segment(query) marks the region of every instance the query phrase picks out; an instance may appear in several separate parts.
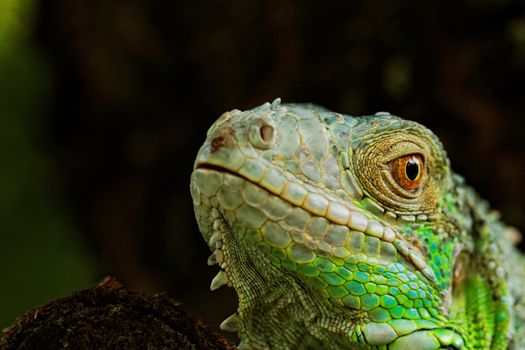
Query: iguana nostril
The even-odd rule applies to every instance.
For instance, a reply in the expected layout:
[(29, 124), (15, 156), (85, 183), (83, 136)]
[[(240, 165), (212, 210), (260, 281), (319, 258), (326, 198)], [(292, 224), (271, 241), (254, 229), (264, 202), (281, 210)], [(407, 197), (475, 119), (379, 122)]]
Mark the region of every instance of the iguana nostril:
[(263, 141), (268, 142), (269, 142), (272, 140), (273, 136), (273, 127), (269, 125), (262, 125), (260, 129), (260, 135)]
[(274, 137), (274, 128), (268, 121), (261, 119), (257, 119), (251, 126), (249, 132), (249, 137), (250, 141), (254, 147), (261, 149), (268, 149), (271, 145), (273, 141)]

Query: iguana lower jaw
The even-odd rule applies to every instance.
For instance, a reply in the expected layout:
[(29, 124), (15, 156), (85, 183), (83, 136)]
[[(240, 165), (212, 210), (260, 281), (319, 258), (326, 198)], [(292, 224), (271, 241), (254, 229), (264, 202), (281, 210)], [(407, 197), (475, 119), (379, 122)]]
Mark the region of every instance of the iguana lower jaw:
[[(261, 250), (244, 234), (239, 232), (228, 220), (232, 214), (219, 205), (214, 207), (219, 201), (216, 197), (207, 198), (202, 196), (196, 211), (203, 221), (205, 227), (201, 227), (204, 236), (213, 252), (209, 260), (209, 264), (219, 264), (221, 270), (211, 283), (212, 291), (226, 284), (234, 287), (238, 294), (239, 306), (235, 314), (229, 317), (220, 326), (226, 331), (238, 331), (244, 347), (248, 344), (255, 349), (278, 348), (296, 348), (359, 349), (362, 344), (349, 343), (348, 336), (357, 325), (364, 323), (365, 313), (356, 310), (349, 312), (331, 304), (311, 286), (289, 272), (275, 266)], [(208, 179), (217, 175), (210, 168), (197, 170), (192, 177), (198, 185), (201, 177)], [(231, 177), (232, 175), (223, 172), (220, 176)], [(282, 324), (288, 325), (283, 329)]]
[(285, 348), (294, 349), (310, 348), (343, 349), (360, 349), (354, 345), (349, 347), (348, 335), (354, 329), (356, 324), (362, 323), (365, 316), (363, 312), (351, 312), (345, 311), (331, 304), (313, 288), (297, 277), (283, 271), (272, 264), (262, 252), (253, 246), (247, 245), (242, 236), (236, 234), (224, 217), (222, 210), (218, 209), (212, 226), (215, 228), (211, 244), (215, 244), (213, 256), (220, 256), (218, 263), (222, 269), (212, 282), (211, 290), (225, 284), (235, 288), (239, 301), (238, 309), (220, 325), (223, 330), (238, 332), (244, 348), (263, 349)]

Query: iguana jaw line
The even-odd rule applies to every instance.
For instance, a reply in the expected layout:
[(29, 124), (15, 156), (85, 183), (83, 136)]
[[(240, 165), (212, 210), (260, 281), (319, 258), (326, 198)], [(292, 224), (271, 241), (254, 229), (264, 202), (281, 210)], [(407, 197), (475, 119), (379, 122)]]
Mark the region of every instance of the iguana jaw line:
[[(313, 216), (323, 217), (333, 224), (347, 226), (348, 228), (393, 244), (396, 249), (406, 260), (410, 262), (434, 285), (436, 276), (418, 249), (414, 247), (392, 228), (384, 225), (376, 220), (365, 215), (362, 210), (353, 204), (345, 202), (336, 196), (321, 192), (313, 193), (307, 190), (315, 187), (299, 182), (291, 173), (280, 174), (286, 179), (286, 183), (279, 188), (272, 183), (273, 175), (266, 175), (272, 173), (272, 167), (268, 167), (262, 179), (255, 181), (249, 172), (243, 171), (244, 167), (239, 170), (235, 170), (220, 164), (215, 164), (212, 159), (208, 162), (200, 162), (196, 163), (194, 172), (202, 171), (207, 172), (215, 172), (234, 177), (257, 187), (282, 200), (291, 206), (301, 208)], [(297, 191), (304, 191), (303, 200), (299, 202), (290, 189)], [(213, 246), (210, 243), (212, 236), (207, 242), (213, 250)]]

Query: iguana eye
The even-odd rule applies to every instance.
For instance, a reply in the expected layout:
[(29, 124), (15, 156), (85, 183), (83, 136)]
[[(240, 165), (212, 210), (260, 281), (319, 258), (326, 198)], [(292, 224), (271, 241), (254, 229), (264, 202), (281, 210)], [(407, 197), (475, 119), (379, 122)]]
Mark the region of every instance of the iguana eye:
[(424, 164), (423, 157), (419, 154), (410, 154), (398, 158), (390, 162), (390, 172), (395, 181), (404, 189), (408, 191), (413, 191), (417, 190), (423, 178), (424, 168)]

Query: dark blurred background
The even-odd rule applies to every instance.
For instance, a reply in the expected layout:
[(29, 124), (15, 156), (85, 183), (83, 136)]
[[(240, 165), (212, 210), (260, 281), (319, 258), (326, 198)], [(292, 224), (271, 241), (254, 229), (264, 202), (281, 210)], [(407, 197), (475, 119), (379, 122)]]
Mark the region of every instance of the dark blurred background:
[(0, 282), (0, 328), (10, 324), (22, 311), (89, 285), (110, 273), (130, 289), (148, 292), (166, 292), (183, 302), (187, 311), (217, 328), (219, 323), (236, 309), (236, 295), (228, 287), (212, 293), (207, 287), (218, 268), (205, 265), (209, 252), (198, 231), (193, 216), (188, 186), (193, 160), (209, 126), (224, 110), (250, 108), (280, 96), (284, 102), (314, 102), (339, 112), (356, 115), (385, 110), (418, 121), (434, 130), (445, 144), (454, 168), (501, 212), (505, 221), (525, 232), (525, 122), (525, 4), (521, 1), (492, 0), (484, 1), (338, 1), (270, 0), (266, 1), (66, 0), (0, 0), (0, 263), (3, 267)]

